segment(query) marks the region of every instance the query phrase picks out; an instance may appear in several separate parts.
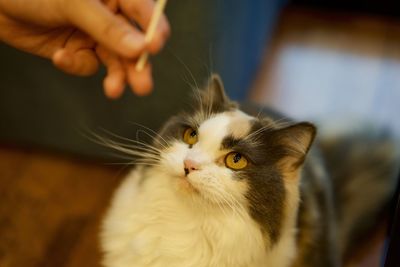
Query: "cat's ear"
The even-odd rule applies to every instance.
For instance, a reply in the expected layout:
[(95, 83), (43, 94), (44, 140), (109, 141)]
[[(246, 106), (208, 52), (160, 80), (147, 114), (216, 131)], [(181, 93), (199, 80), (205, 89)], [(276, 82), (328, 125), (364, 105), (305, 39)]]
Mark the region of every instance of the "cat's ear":
[(224, 87), (222, 80), (219, 75), (213, 73), (207, 83), (205, 90), (203, 90), (201, 95), (202, 101), (202, 105), (206, 108), (216, 113), (225, 111), (233, 108), (237, 108), (237, 104), (229, 99), (225, 92)]
[(295, 171), (302, 165), (309, 150), (312, 144), (316, 134), (316, 128), (313, 124), (306, 122), (295, 124), (275, 131), (273, 141), (274, 145), (277, 149), (277, 153), (279, 154), (279, 159), (278, 163), (282, 170), (289, 172)]
[(230, 100), (227, 96), (225, 92), (224, 86), (221, 77), (217, 74), (212, 74), (208, 82), (207, 90), (207, 94), (209, 95), (210, 100), (220, 103), (229, 102)]

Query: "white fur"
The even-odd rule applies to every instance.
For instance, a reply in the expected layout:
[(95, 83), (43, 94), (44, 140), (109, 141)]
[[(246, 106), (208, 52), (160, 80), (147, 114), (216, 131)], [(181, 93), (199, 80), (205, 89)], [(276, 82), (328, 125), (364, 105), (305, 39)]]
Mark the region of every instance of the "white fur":
[[(138, 168), (129, 174), (117, 191), (103, 225), (101, 241), (104, 252), (104, 266), (111, 267), (240, 267), (260, 266), (285, 267), (289, 265), (295, 253), (294, 230), (294, 218), (290, 219), (290, 223), (283, 223), (282, 236), (278, 243), (271, 247), (268, 239), (262, 234), (259, 226), (248, 214), (244, 194), (247, 188), (246, 183), (232, 179), (232, 171), (224, 166), (223, 158), (228, 151), (220, 151), (220, 145), (223, 138), (232, 132), (232, 122), (242, 118), (241, 128), (250, 127), (245, 122), (250, 119), (246, 114), (239, 112), (223, 113), (204, 122), (199, 129), (199, 141), (190, 150), (184, 142), (177, 141), (162, 153), (161, 165), (145, 169)], [(200, 170), (191, 173), (184, 178), (183, 160), (188, 157), (193, 158), (201, 165)], [(235, 134), (243, 133), (248, 131), (235, 129)]]

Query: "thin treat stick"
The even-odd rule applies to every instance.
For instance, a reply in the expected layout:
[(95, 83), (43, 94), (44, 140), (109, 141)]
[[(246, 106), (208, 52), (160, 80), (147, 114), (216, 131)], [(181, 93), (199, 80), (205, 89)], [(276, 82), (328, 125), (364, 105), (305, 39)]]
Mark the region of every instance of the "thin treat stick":
[[(145, 42), (148, 43), (153, 39), (155, 32), (157, 26), (162, 14), (166, 4), (167, 0), (158, 0), (156, 3), (153, 14), (152, 15), (145, 37)], [(140, 57), (137, 63), (135, 68), (138, 72), (143, 70), (143, 69), (146, 64), (149, 55), (148, 52), (144, 52)]]

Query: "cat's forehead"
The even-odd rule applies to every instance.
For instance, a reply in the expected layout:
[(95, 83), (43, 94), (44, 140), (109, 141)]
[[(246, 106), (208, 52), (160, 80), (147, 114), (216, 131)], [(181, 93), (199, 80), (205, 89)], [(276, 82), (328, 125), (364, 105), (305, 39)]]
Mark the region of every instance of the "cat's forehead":
[(226, 136), (230, 136), (234, 138), (239, 139), (244, 137), (248, 135), (251, 130), (252, 122), (254, 118), (239, 110), (234, 110), (220, 113), (208, 119), (201, 123), (199, 127), (199, 131), (200, 135), (204, 135), (217, 141), (222, 141)]

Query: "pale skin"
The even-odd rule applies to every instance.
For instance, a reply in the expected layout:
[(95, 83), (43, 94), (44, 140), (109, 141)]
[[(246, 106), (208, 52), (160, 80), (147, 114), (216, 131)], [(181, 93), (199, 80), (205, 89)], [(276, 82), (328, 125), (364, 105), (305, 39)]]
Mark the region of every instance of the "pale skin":
[(154, 54), (159, 52), (164, 45), (170, 33), (169, 23), (164, 15), (160, 20), (153, 39), (147, 44), (144, 39), (144, 33), (132, 24), (132, 20), (145, 30), (148, 26), (155, 4), (153, 0), (0, 0), (0, 41), (27, 52), (50, 59), (56, 67), (68, 73), (83, 76), (94, 74), (102, 62), (108, 70), (103, 83), (105, 95), (111, 98), (117, 98), (121, 96), (127, 83), (135, 94), (140, 95), (148, 94), (152, 90), (153, 84), (150, 64), (146, 64), (145, 68), (141, 71), (135, 71), (135, 62), (144, 50)]

